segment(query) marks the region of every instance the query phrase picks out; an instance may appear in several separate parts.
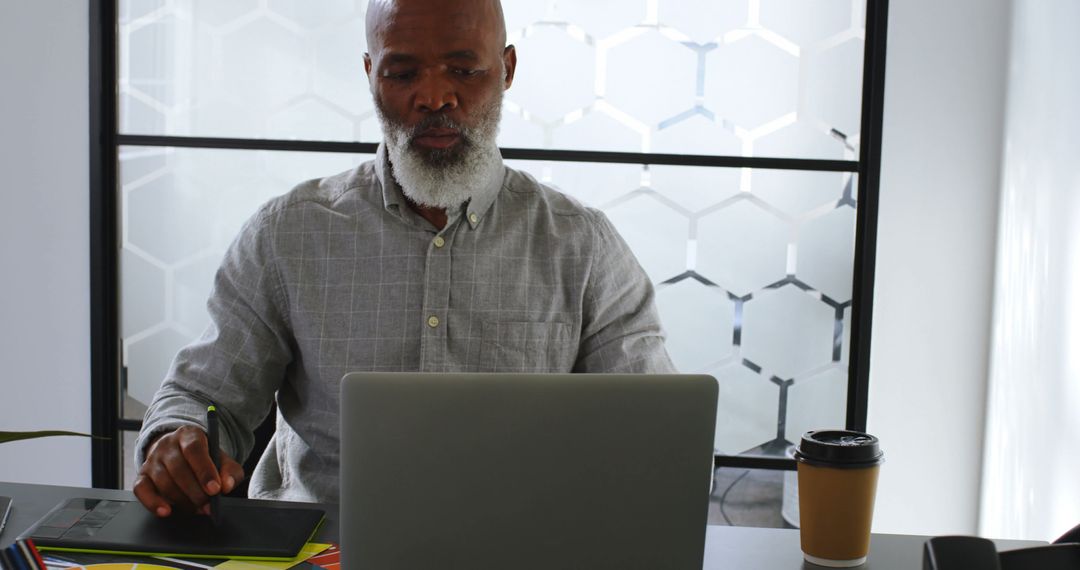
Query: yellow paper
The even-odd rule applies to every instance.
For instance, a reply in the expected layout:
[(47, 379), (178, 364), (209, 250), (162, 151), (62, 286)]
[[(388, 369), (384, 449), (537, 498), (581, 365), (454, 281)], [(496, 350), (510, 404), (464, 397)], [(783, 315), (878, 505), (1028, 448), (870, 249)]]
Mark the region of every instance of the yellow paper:
[(290, 561), (261, 561), (239, 560), (229, 560), (216, 566), (214, 570), (285, 570), (318, 554), (328, 549), (331, 545), (327, 544), (312, 543), (308, 542), (301, 550), (297, 557)]

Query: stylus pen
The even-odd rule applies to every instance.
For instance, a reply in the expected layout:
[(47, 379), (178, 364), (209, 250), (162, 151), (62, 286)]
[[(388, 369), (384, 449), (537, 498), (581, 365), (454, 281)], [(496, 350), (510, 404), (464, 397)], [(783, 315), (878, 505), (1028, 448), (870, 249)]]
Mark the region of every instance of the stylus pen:
[[(219, 424), (217, 411), (215, 405), (210, 405), (207, 409), (207, 413), (206, 417), (207, 423), (208, 448), (214, 465), (220, 476), (220, 448), (219, 444), (220, 440)], [(220, 507), (220, 495), (224, 488), (220, 488), (219, 493), (210, 497), (210, 515), (212, 520), (215, 524), (219, 523), (221, 518)]]

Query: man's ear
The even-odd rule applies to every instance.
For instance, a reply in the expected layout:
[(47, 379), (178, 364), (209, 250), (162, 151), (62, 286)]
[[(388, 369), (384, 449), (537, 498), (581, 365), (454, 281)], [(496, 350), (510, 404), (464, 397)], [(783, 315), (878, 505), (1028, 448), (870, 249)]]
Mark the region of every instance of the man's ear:
[(372, 62), (371, 58), (369, 54), (365, 52), (363, 56), (365, 73), (367, 76), (370, 82), (371, 80)]
[(503, 55), (503, 59), (505, 71), (504, 84), (504, 90), (509, 89), (513, 81), (517, 62), (516, 53), (516, 48), (512, 45), (510, 45), (505, 48)]

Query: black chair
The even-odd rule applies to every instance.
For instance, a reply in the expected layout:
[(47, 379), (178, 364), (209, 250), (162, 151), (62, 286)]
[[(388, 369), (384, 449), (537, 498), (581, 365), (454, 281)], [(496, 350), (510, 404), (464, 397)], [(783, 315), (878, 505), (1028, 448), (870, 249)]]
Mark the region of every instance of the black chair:
[(1079, 524), (1054, 541), (1054, 544), (1075, 543), (1080, 543), (1080, 524)]
[(923, 570), (1073, 570), (1080, 569), (1080, 524), (1049, 545), (998, 552), (993, 542), (983, 538), (964, 536), (952, 536), (936, 537), (927, 541), (924, 547)]

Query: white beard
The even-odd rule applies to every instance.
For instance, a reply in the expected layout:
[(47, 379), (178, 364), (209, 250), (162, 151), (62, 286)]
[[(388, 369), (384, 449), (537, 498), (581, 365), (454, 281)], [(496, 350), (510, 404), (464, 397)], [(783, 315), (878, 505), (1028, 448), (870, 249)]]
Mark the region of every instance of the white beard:
[[(444, 118), (435, 120), (439, 125), (452, 127), (462, 132), (461, 149), (444, 153), (437, 152), (427, 153), (415, 148), (411, 143), (413, 136), (422, 128), (410, 129), (387, 117), (377, 99), (376, 107), (394, 177), (408, 198), (419, 205), (450, 210), (457, 209), (488, 183), (502, 168), (502, 159), (496, 141), (501, 113), (502, 99), (501, 90), (491, 105), (481, 110), (478, 126), (470, 128), (451, 122)], [(425, 128), (432, 125), (421, 125)]]

